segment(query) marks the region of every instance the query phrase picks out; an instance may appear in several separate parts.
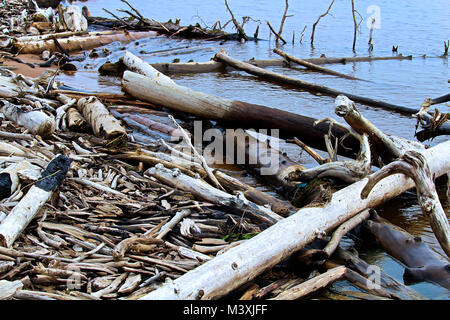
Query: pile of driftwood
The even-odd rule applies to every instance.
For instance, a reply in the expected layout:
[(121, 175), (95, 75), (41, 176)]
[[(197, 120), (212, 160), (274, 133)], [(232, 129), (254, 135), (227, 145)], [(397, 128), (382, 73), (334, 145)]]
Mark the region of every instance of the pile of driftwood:
[[(450, 289), (448, 270), (445, 262), (417, 238), (379, 218), (371, 209), (415, 186), (422, 207), (444, 252), (450, 256), (449, 225), (437, 195), (433, 179), (450, 172), (449, 141), (428, 149), (421, 144), (383, 133), (366, 120), (349, 98), (340, 94), (336, 99), (336, 113), (350, 125), (351, 129), (327, 119), (316, 120), (270, 108), (208, 95), (182, 86), (127, 51), (121, 60), (126, 69), (122, 82), (126, 95), (94, 94), (60, 90), (50, 77), (29, 78), (9, 72), (1, 77), (1, 151), (0, 298), (9, 299), (214, 299), (226, 296), (238, 299), (296, 299), (308, 296), (340, 279), (347, 279), (362, 290), (357, 292), (322, 291), (321, 295), (326, 298), (391, 299), (425, 299), (421, 295), (382, 272), (374, 283), (371, 267), (353, 253), (338, 246), (345, 233), (362, 224), (390, 254), (406, 265), (405, 277), (413, 281), (429, 281)], [(243, 131), (247, 139), (233, 139), (236, 151), (253, 160), (243, 163), (244, 168), (276, 188), (284, 197), (277, 197), (250, 186), (223, 170), (212, 167), (192, 144), (190, 130), (196, 118), (186, 114), (217, 120), (221, 124), (270, 126), (279, 128), (282, 137), (289, 136), (319, 161), (318, 167), (306, 169), (266, 142)], [(330, 152), (330, 159), (323, 159), (302, 141), (315, 142), (314, 147)], [(262, 172), (269, 166), (264, 160), (267, 153), (274, 154), (275, 170)], [(374, 160), (385, 167), (371, 175)], [(336, 161), (336, 153), (345, 153), (350, 160)], [(336, 148), (339, 140), (352, 142), (344, 148)], [(286, 118), (294, 123), (282, 125), (280, 121)], [(225, 144), (227, 132), (223, 131), (222, 139)]]

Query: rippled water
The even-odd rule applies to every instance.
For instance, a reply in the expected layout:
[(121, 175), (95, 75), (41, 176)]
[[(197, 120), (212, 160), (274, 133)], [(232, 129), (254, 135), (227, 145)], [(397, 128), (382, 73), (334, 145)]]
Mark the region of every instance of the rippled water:
[[(353, 24), (351, 12), (351, 1), (335, 1), (329, 15), (321, 19), (316, 29), (314, 48), (310, 46), (311, 25), (329, 6), (329, 1), (298, 1), (290, 1), (289, 12), (293, 16), (286, 19), (283, 35), (289, 43), (280, 48), (285, 52), (302, 58), (317, 57), (324, 53), (327, 57), (362, 56), (368, 55), (369, 30), (366, 24), (370, 16), (379, 9), (377, 20), (381, 25), (373, 33), (374, 48), (372, 56), (390, 56), (392, 45), (399, 46), (399, 53), (414, 56), (412, 60), (397, 60), (327, 65), (331, 69), (370, 81), (354, 81), (302, 70), (279, 67), (268, 68), (274, 71), (344, 91), (418, 109), (425, 97), (437, 97), (449, 92), (449, 74), (448, 59), (440, 57), (444, 50), (443, 40), (450, 39), (450, 0), (384, 1), (363, 0), (356, 1), (356, 8), (363, 20), (359, 29), (356, 53), (352, 52)], [(279, 58), (272, 51), (275, 45), (265, 21), (269, 21), (277, 30), (284, 11), (285, 0), (264, 0), (256, 2), (229, 0), (229, 4), (238, 19), (248, 15), (261, 23), (259, 36), (264, 41), (242, 43), (171, 39), (159, 37), (142, 40), (126, 45), (127, 49), (149, 62), (171, 62), (175, 57), (184, 62), (191, 60), (208, 61), (222, 47), (232, 56), (242, 60)], [(340, 120), (334, 113), (334, 98), (265, 82), (241, 72), (218, 73), (172, 75), (178, 84), (220, 96), (282, 109), (316, 118), (330, 117)], [(201, 0), (159, 2), (140, 0), (130, 1), (144, 16), (161, 21), (180, 18), (183, 25), (199, 23), (203, 26), (212, 26), (218, 19), (223, 24), (230, 19), (223, 0), (199, 1)], [(380, 210), (381, 215), (416, 235), (421, 235), (433, 249), (443, 255), (426, 220), (423, 216), (412, 192), (390, 202)], [(88, 59), (74, 75), (64, 75), (59, 78), (67, 84), (83, 89), (110, 92), (120, 92), (120, 79), (98, 76), (96, 69), (108, 59), (115, 62), (123, 53), (121, 43), (106, 46), (114, 52), (108, 58)], [(359, 109), (368, 119), (385, 132), (408, 138), (414, 139), (415, 120), (410, 117), (359, 104)], [(403, 267), (380, 251), (370, 250), (362, 253), (366, 259), (381, 266), (390, 274), (401, 280)], [(112, 11), (117, 8), (128, 9), (120, 0), (91, 0), (86, 2), (73, 1), (77, 5), (87, 5), (93, 16), (109, 16), (102, 8)], [(445, 299), (449, 298), (448, 291), (426, 283), (412, 286), (427, 297)], [(179, 47), (188, 47), (197, 51), (184, 54), (143, 54), (152, 51)], [(251, 21), (245, 25), (246, 32), (252, 36), (258, 23)], [(297, 148), (288, 147), (287, 151), (292, 157), (299, 159)], [(304, 25), (308, 25), (301, 44), (298, 42)], [(429, 144), (445, 141), (449, 137), (438, 137)], [(450, 111), (445, 105), (437, 105), (441, 111)], [(305, 155), (299, 160), (312, 164)], [(293, 30), (296, 35), (295, 44), (291, 43)], [(448, 203), (444, 206), (449, 217), (450, 213)], [(231, 23), (226, 30), (232, 32)]]

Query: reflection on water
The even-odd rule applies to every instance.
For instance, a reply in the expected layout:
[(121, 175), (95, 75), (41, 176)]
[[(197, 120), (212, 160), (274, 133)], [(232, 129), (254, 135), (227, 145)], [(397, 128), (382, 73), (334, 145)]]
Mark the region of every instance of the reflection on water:
[[(415, 56), (412, 60), (378, 61), (330, 65), (326, 67), (369, 81), (354, 81), (302, 70), (298, 68), (273, 67), (268, 69), (287, 75), (334, 88), (343, 91), (410, 107), (419, 108), (425, 97), (436, 97), (448, 93), (449, 68), (448, 59), (437, 57), (443, 53), (442, 42), (450, 38), (450, 26), (447, 21), (450, 11), (448, 0), (396, 1), (381, 0), (375, 1), (362, 0), (357, 2), (358, 11), (364, 19), (359, 30), (356, 54), (360, 56), (367, 55), (367, 43), (369, 31), (365, 24), (370, 14), (366, 10), (375, 3), (380, 9), (381, 28), (374, 31), (374, 56), (390, 56), (392, 45), (399, 45), (399, 53)], [(284, 0), (261, 0), (257, 4), (246, 1), (230, 0), (230, 5), (238, 18), (246, 15), (261, 21), (260, 37), (267, 40), (247, 43), (228, 42), (222, 43), (159, 37), (140, 40), (126, 45), (115, 43), (106, 46), (113, 53), (106, 58), (88, 59), (79, 65), (79, 71), (74, 75), (63, 75), (58, 78), (67, 84), (81, 89), (116, 93), (120, 91), (120, 79), (98, 75), (97, 68), (108, 60), (115, 62), (127, 49), (149, 62), (171, 62), (175, 57), (182, 61), (209, 61), (221, 47), (234, 57), (244, 60), (252, 58), (263, 59), (279, 58), (273, 53), (274, 41), (268, 41), (269, 35), (265, 20), (269, 20), (276, 29), (284, 10)], [(171, 75), (177, 83), (196, 90), (228, 98), (265, 105), (316, 118), (330, 117), (340, 120), (334, 113), (334, 98), (265, 82), (241, 72)], [(284, 34), (287, 39), (291, 39), (294, 29), (297, 35), (295, 45), (289, 43), (280, 48), (288, 53), (302, 58), (315, 57), (325, 54), (329, 57), (353, 56), (352, 48), (353, 26), (350, 1), (339, 1), (334, 4), (330, 15), (321, 20), (316, 30), (314, 49), (309, 44), (312, 23), (328, 8), (328, 1), (291, 1), (289, 11), (294, 16), (287, 19)], [(145, 16), (162, 21), (181, 17), (181, 24), (199, 23), (212, 26), (219, 18), (223, 25), (229, 18), (222, 0), (203, 1), (199, 0), (166, 2), (156, 6), (145, 0), (133, 0), (132, 4)], [(417, 203), (415, 192), (409, 192), (391, 201), (379, 210), (380, 215), (415, 235), (419, 235), (437, 252), (444, 255)], [(383, 131), (414, 140), (415, 119), (365, 105), (357, 105), (362, 114)], [(371, 249), (361, 254), (367, 261), (379, 265), (392, 276), (401, 282), (404, 268), (381, 251)], [(125, 8), (125, 4), (118, 0), (92, 0), (78, 4), (88, 6), (93, 16), (108, 16), (102, 9)], [(448, 299), (448, 294), (435, 286), (424, 283), (412, 286), (419, 292), (431, 298)], [(315, 165), (307, 155), (301, 154), (297, 147), (284, 144), (289, 156), (310, 166)], [(248, 33), (252, 35), (258, 23), (250, 22), (245, 26)], [(304, 25), (308, 26), (302, 44), (297, 43)], [(432, 145), (447, 140), (447, 137), (439, 137), (428, 143)], [(246, 177), (246, 183), (257, 183), (254, 179)], [(450, 209), (447, 203), (445, 210), (449, 216)], [(446, 106), (440, 105), (439, 110), (445, 110)], [(170, 52), (161, 52), (169, 49), (175, 49)]]

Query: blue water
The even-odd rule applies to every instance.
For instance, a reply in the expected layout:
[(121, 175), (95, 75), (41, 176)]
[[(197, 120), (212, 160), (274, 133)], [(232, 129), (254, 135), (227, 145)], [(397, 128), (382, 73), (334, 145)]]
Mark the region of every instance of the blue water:
[[(310, 43), (312, 25), (320, 15), (326, 11), (331, 1), (296, 1), (290, 0), (288, 13), (293, 16), (286, 19), (283, 36), (289, 43), (279, 47), (284, 51), (300, 58), (319, 57), (322, 53), (329, 57), (368, 56), (369, 29), (367, 24), (372, 14), (376, 14), (377, 27), (373, 34), (373, 56), (391, 56), (392, 45), (399, 46), (398, 52), (404, 55), (414, 55), (412, 60), (398, 60), (328, 65), (331, 69), (370, 81), (366, 82), (348, 80), (296, 68), (274, 67), (269, 69), (280, 73), (348, 92), (418, 109), (426, 97), (436, 97), (449, 93), (449, 59), (440, 57), (444, 51), (443, 41), (450, 39), (450, 0), (376, 1), (356, 0), (357, 20), (363, 19), (358, 30), (356, 52), (352, 51), (353, 35), (353, 21), (350, 0), (336, 0), (328, 15), (321, 19), (316, 28), (313, 48)], [(232, 56), (242, 60), (280, 58), (271, 51), (275, 46), (274, 37), (269, 35), (266, 19), (278, 30), (285, 6), (285, 0), (264, 0), (256, 2), (229, 0), (229, 4), (239, 21), (244, 15), (260, 21), (259, 37), (265, 41), (241, 43), (233, 41), (225, 42), (173, 39), (159, 37), (142, 40), (126, 45), (126, 49), (149, 62), (170, 62), (176, 57), (182, 61), (209, 61), (219, 49), (224, 49)], [(330, 97), (282, 87), (276, 84), (265, 82), (241, 72), (170, 75), (179, 84), (200, 91), (224, 97), (273, 107), (317, 118), (331, 117), (342, 122), (334, 113), (334, 99)], [(141, 0), (132, 0), (132, 4), (146, 17), (162, 21), (180, 18), (182, 25), (198, 24), (211, 27), (218, 19), (224, 25), (230, 18), (223, 0), (199, 1), (201, 0), (160, 2)], [(419, 235), (439, 254), (444, 255), (418, 205), (413, 194), (410, 199), (396, 200), (381, 210), (381, 215), (415, 235)], [(58, 78), (68, 84), (82, 89), (109, 92), (120, 92), (120, 79), (99, 76), (96, 69), (107, 60), (116, 61), (123, 53), (123, 45), (117, 43), (106, 46), (113, 52), (108, 58), (89, 59), (80, 65), (80, 70), (73, 75), (65, 75)], [(383, 131), (414, 140), (415, 119), (384, 110), (362, 105), (357, 105), (362, 114)], [(402, 282), (403, 267), (386, 255), (375, 251), (367, 251), (363, 256)], [(86, 2), (73, 1), (78, 5), (87, 5), (93, 16), (110, 17), (102, 8), (106, 8), (120, 16), (125, 16), (114, 9), (130, 9), (119, 0), (91, 0)], [(418, 292), (435, 299), (449, 299), (449, 291), (426, 283), (413, 285)], [(147, 52), (178, 47), (187, 47), (201, 50), (185, 54), (177, 53), (166, 53), (152, 54)], [(299, 156), (297, 147), (286, 146), (286, 150), (290, 156), (309, 165), (313, 164), (306, 155)], [(248, 35), (253, 35), (258, 23), (251, 20), (244, 26)], [(426, 143), (433, 145), (449, 138), (444, 135)], [(449, 106), (437, 105), (438, 110), (449, 112)], [(305, 24), (307, 28), (300, 45), (299, 40)], [(446, 213), (450, 216), (449, 204), (444, 202)], [(225, 30), (234, 33), (231, 22)], [(293, 31), (295, 31), (295, 43), (291, 44)]]

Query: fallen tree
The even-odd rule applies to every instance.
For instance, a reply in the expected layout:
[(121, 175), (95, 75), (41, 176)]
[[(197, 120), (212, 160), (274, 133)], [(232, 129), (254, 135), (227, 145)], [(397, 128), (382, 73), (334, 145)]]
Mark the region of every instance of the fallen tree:
[(287, 84), (299, 88), (315, 92), (319, 92), (334, 97), (341, 95), (345, 95), (355, 101), (368, 105), (383, 108), (389, 110), (407, 114), (416, 114), (419, 110), (403, 106), (396, 105), (378, 100), (347, 93), (321, 85), (305, 81), (260, 68), (248, 63), (237, 60), (231, 57), (222, 49), (216, 54), (214, 59), (227, 64), (235, 68), (256, 76), (260, 78), (279, 83)]
[[(173, 281), (165, 284), (158, 289), (142, 297), (142, 299), (217, 299), (232, 291), (283, 260), (315, 239), (318, 234), (323, 231), (329, 231), (337, 227), (345, 221), (366, 209), (377, 207), (386, 201), (395, 197), (414, 186), (413, 180), (401, 174), (396, 174), (383, 180), (377, 184), (367, 198), (356, 202), (367, 182), (366, 178), (334, 193), (330, 201), (322, 207), (313, 207), (300, 209), (296, 214), (282, 220), (256, 236), (218, 256)], [(450, 169), (450, 160), (447, 153), (450, 148), (450, 140), (422, 152), (423, 156), (430, 167), (430, 172), (437, 177), (446, 174)]]
[[(289, 137), (296, 136), (311, 147), (326, 150), (323, 136), (329, 132), (330, 124), (322, 123), (315, 127), (315, 119), (273, 108), (239, 101), (231, 100), (195, 91), (186, 87), (171, 83), (163, 83), (154, 79), (125, 70), (122, 81), (122, 87), (127, 93), (136, 98), (171, 109), (188, 113), (212, 120), (220, 120), (229, 127), (240, 127), (258, 129), (279, 129), (280, 137)], [(354, 158), (358, 152), (360, 147), (359, 141), (353, 137), (348, 137), (345, 141), (345, 146), (350, 149), (341, 148), (339, 152), (343, 155)], [(349, 132), (339, 127), (332, 127), (332, 135), (340, 139)]]

